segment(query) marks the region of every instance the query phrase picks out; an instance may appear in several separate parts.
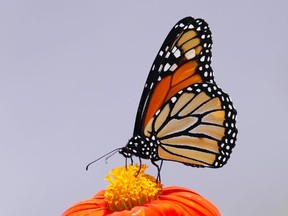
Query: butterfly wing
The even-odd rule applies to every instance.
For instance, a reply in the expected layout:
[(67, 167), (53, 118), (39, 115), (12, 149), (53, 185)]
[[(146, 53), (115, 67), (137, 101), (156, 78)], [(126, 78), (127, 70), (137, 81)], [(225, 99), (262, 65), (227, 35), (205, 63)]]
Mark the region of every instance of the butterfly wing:
[[(226, 163), (230, 156), (232, 149), (235, 145), (237, 135), (236, 120), (236, 112), (228, 95), (219, 88), (214, 81), (212, 69), (210, 65), (211, 59), (211, 50), (212, 42), (211, 33), (207, 23), (201, 19), (195, 19), (188, 17), (178, 22), (169, 33), (162, 46), (152, 66), (145, 85), (140, 102), (137, 113), (134, 131), (134, 135), (135, 139), (142, 136), (152, 140), (156, 138), (157, 142), (157, 156), (155, 159), (171, 160), (198, 167), (221, 167)], [(138, 155), (153, 160), (148, 149), (144, 145), (143, 152), (137, 152), (139, 149), (134, 149)], [(135, 146), (140, 143), (135, 141)], [(130, 145), (134, 144), (131, 140)]]
[(226, 163), (230, 156), (232, 149), (235, 145), (237, 133), (236, 124), (236, 112), (228, 95), (214, 84), (210, 83), (194, 84), (180, 91), (169, 100), (165, 104), (153, 117), (147, 125), (144, 132), (146, 137), (155, 136), (161, 142), (158, 146), (158, 157), (165, 160), (170, 160), (185, 163), (183, 164), (199, 167), (221, 167)]
[(213, 74), (210, 64), (211, 60), (211, 48), (212, 44), (211, 33), (207, 23), (201, 19), (195, 19), (191, 17), (186, 17), (178, 22), (173, 28), (168, 35), (160, 49), (152, 66), (149, 74), (142, 94), (137, 112), (134, 131), (134, 136), (136, 135), (143, 134), (145, 127), (156, 112), (159, 109), (175, 94), (179, 91), (195, 83), (200, 83), (207, 82), (214, 83)]

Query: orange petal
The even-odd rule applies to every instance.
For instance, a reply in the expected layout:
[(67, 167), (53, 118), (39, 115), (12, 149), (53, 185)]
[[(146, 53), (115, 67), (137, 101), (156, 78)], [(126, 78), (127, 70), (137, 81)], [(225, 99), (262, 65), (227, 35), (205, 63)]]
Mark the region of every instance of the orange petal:
[[(155, 215), (161, 216), (165, 214), (165, 213), (169, 211), (169, 206), (161, 201), (160, 200), (157, 200), (153, 201), (143, 204), (153, 211)], [(175, 211), (174, 213), (176, 213)], [(173, 215), (172, 213), (171, 215)]]
[(176, 196), (181, 197), (182, 197), (188, 200), (192, 200), (199, 205), (203, 206), (205, 209), (209, 210), (212, 215), (219, 216), (221, 215), (219, 211), (215, 205), (214, 205), (209, 201), (203, 197), (197, 194), (189, 193), (183, 193)]
[(119, 216), (131, 216), (131, 212), (128, 210), (124, 210), (120, 211), (112, 212), (110, 214), (108, 213), (103, 215)]
[(85, 200), (77, 203), (72, 206), (63, 213), (62, 216), (82, 216), (91, 215), (96, 216), (100, 215), (103, 216), (103, 215), (105, 211), (105, 203), (103, 193), (104, 195), (104, 191), (100, 191), (96, 194), (90, 199)]
[(199, 213), (202, 213), (199, 215), (220, 216), (220, 213), (217, 208), (213, 204), (203, 197), (197, 193), (193, 191), (188, 189), (175, 186), (171, 186), (164, 189), (162, 195), (160, 195), (160, 199), (163, 200), (173, 200), (176, 204), (176, 202), (183, 206), (183, 205), (195, 210)]
[(86, 216), (86, 215), (101, 216), (99, 215), (103, 216), (105, 209), (102, 207), (100, 207), (92, 203), (91, 202), (90, 204), (91, 200), (85, 200), (87, 201), (83, 201), (74, 205), (65, 211), (62, 215), (63, 216)]
[(163, 188), (163, 194), (169, 194), (179, 192), (186, 192), (193, 193), (199, 195), (199, 194), (194, 191), (193, 191), (189, 189), (177, 186), (171, 186)]
[(174, 215), (191, 216), (193, 212), (193, 210), (189, 209), (188, 213), (186, 209), (176, 203), (169, 200), (165, 200), (164, 202), (161, 200), (155, 200), (157, 201), (153, 201), (147, 205), (150, 207), (154, 206), (155, 209), (157, 209), (159, 210), (155, 212), (155, 215), (161, 216)]

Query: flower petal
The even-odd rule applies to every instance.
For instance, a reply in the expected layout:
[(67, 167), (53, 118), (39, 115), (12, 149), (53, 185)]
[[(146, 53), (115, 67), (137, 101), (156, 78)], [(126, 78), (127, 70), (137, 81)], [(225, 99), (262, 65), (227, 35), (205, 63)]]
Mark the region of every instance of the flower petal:
[(170, 201), (164, 202), (161, 200), (156, 200), (146, 204), (150, 208), (152, 208), (155, 213), (154, 215), (160, 216), (175, 215), (182, 215), (184, 216), (184, 212), (182, 211), (183, 209), (178, 205), (174, 205), (176, 204)]
[(106, 211), (104, 198), (103, 193), (104, 195), (104, 190), (100, 191), (96, 194), (90, 199), (85, 200), (77, 203), (72, 206), (63, 213), (62, 216), (83, 216), (90, 215), (97, 216), (99, 215), (103, 216), (104, 212)]
[(213, 204), (203, 197), (197, 193), (188, 189), (179, 187), (175, 186), (177, 187), (168, 187), (163, 190), (163, 194), (159, 196), (161, 200), (172, 201), (175, 203), (177, 203), (182, 206), (185, 206), (189, 208), (194, 210), (196, 215), (215, 216), (220, 216), (220, 212), (218, 210)]
[(102, 207), (95, 206), (95, 204), (91, 203), (90, 205), (90, 200), (86, 200), (86, 201), (87, 202), (83, 201), (74, 205), (65, 211), (62, 215), (63, 216), (84, 216), (88, 215), (99, 216), (103, 216), (105, 211), (106, 210)]
[(197, 194), (193, 193), (180, 193), (182, 194), (177, 194), (178, 197), (181, 197), (186, 199), (187, 200), (192, 200), (200, 206), (201, 206), (206, 209), (210, 211), (211, 215), (221, 215), (218, 209), (209, 201), (203, 197)]

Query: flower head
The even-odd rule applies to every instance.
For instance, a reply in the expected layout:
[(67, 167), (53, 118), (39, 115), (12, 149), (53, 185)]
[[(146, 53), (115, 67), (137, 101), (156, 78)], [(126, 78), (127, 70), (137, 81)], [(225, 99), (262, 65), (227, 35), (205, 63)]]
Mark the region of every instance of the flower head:
[(125, 167), (114, 169), (106, 176), (106, 180), (107, 180), (111, 183), (106, 189), (104, 196), (108, 206), (108, 209), (114, 211), (124, 210), (124, 209), (128, 210), (135, 206), (143, 205), (146, 202), (158, 199), (159, 194), (162, 190), (161, 185), (156, 182), (155, 178), (151, 176), (144, 173), (147, 167), (146, 165), (141, 166), (141, 169), (138, 165), (134, 166), (130, 165), (127, 168)]
[(106, 178), (111, 184), (104, 190), (100, 191), (91, 198), (80, 202), (74, 205), (65, 211), (61, 216), (104, 216), (108, 215), (115, 216), (145, 216), (143, 215), (164, 216), (178, 215), (187, 216), (220, 216), (218, 209), (209, 201), (197, 193), (189, 189), (175, 186), (162, 188), (162, 185), (157, 183), (154, 177), (143, 173), (147, 167), (146, 165), (142, 165), (140, 170), (138, 166), (131, 166), (114, 169), (108, 174)]

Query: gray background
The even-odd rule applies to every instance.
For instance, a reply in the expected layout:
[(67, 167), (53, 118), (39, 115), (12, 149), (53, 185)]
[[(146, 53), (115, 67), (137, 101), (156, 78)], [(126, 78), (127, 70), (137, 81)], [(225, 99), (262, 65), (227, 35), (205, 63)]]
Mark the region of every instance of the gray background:
[[(171, 162), (164, 163), (162, 177), (164, 185), (180, 185), (194, 189), (215, 203), (221, 211), (223, 216), (258, 215), (288, 215), (287, 134), (287, 92), (288, 4), (286, 0), (262, 1), (191, 1), (139, 1), (51, 0), (47, 1), (31, 0), (2, 1), (0, 3), (0, 180), (0, 215), (60, 215), (67, 207), (76, 202), (87, 198), (106, 186), (105, 176), (111, 168), (124, 165), (124, 158), (118, 154), (111, 158), (106, 165), (103, 159), (92, 166), (89, 172), (84, 169), (87, 163), (115, 148), (124, 146), (132, 134), (135, 115), (144, 83), (151, 65), (166, 35), (177, 21), (186, 16), (190, 16), (204, 18), (210, 25), (214, 40), (212, 65), (218, 85), (229, 93), (239, 113), (238, 118), (239, 135), (236, 147), (228, 164), (221, 169), (198, 169)], [(154, 175), (157, 171), (151, 166), (149, 172)]]

